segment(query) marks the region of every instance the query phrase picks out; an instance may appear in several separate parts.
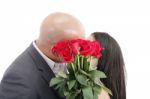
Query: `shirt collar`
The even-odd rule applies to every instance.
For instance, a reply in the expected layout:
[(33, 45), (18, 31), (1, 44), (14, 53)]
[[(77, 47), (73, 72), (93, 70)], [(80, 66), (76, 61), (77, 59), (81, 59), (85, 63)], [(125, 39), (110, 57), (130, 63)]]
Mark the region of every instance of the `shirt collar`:
[(49, 66), (52, 70), (53, 69), (55, 62), (50, 59), (45, 55), (44, 54), (38, 47), (35, 42), (34, 40), (33, 45), (38, 52), (43, 58)]

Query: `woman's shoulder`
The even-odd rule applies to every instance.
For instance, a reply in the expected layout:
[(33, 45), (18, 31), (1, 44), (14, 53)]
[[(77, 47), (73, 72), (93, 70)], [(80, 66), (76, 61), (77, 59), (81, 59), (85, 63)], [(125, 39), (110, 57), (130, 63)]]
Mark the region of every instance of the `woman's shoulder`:
[(98, 99), (110, 99), (110, 97), (108, 93), (106, 91), (102, 90), (100, 96), (99, 94)]

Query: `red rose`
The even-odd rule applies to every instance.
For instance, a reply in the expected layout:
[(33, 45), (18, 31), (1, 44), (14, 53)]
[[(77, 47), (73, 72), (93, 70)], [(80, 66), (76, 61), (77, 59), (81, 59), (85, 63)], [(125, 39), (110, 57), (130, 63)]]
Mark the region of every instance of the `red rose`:
[(75, 39), (77, 40), (71, 40), (73, 52), (75, 55), (78, 53), (84, 56), (91, 56), (89, 55), (94, 56), (98, 58), (99, 58), (103, 55), (101, 55), (102, 48), (100, 44), (96, 41), (85, 40), (79, 39)]
[(102, 55), (102, 53), (101, 53), (103, 49), (101, 45), (101, 43), (100, 45), (97, 41), (93, 41), (92, 44), (93, 49), (92, 56), (94, 56), (98, 58), (100, 58)]
[(62, 42), (58, 42), (52, 49), (52, 51), (62, 58), (64, 62), (70, 63), (70, 62), (74, 61), (74, 57), (72, 52), (71, 45), (70, 41), (60, 41)]
[(75, 55), (77, 55), (79, 53), (80, 47), (80, 39), (75, 39), (77, 40), (72, 40), (70, 41), (72, 46), (71, 45), (73, 53)]
[(74, 61), (74, 57), (78, 54), (80, 54), (84, 56), (94, 56), (98, 58), (100, 58), (102, 56), (101, 52), (103, 49), (100, 44), (96, 41), (93, 41), (78, 39), (74, 40), (69, 40), (58, 42), (52, 49), (52, 51), (62, 58), (64, 61), (65, 62), (69, 63)]
[(88, 40), (76, 39), (78, 40), (71, 40), (72, 46), (73, 44), (74, 53), (77, 54), (78, 53), (84, 56), (88, 56), (92, 54), (93, 50), (91, 49), (93, 49), (91, 44), (92, 42)]
[(80, 54), (84, 56), (90, 56), (92, 54), (93, 50), (93, 48), (91, 44), (91, 41), (87, 40), (82, 40), (80, 43)]

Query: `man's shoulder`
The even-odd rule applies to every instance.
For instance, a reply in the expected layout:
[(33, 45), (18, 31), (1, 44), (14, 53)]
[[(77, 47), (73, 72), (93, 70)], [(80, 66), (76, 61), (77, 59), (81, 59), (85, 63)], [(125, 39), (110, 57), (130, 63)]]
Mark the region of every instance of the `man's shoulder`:
[(35, 64), (32, 58), (28, 52), (27, 49), (23, 52), (23, 53), (18, 56), (7, 69), (5, 72), (5, 75), (10, 74), (8, 75), (13, 74), (19, 74), (20, 76), (23, 75), (28, 75), (32, 72), (35, 72), (33, 70), (37, 69), (36, 68)]
[[(17, 57), (14, 61), (7, 69), (4, 74), (0, 84), (0, 98), (5, 97), (9, 98), (18, 99), (17, 97), (20, 96), (20, 99), (24, 99), (26, 98), (33, 99), (37, 99), (37, 95), (36, 87), (38, 87), (35, 82), (37, 82), (39, 78), (38, 79), (37, 70), (36, 71), (34, 63), (33, 61), (30, 55), (29, 55), (27, 50), (25, 50), (22, 54)], [(10, 92), (12, 93), (9, 93)]]

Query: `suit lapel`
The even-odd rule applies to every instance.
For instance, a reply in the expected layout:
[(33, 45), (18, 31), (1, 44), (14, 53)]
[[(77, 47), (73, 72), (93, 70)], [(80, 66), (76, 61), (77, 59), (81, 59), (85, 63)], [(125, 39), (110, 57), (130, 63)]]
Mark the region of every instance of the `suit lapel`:
[(51, 79), (51, 78), (55, 77), (54, 73), (53, 72), (50, 68), (49, 66), (39, 53), (37, 51), (34, 47), (32, 43), (28, 49), (28, 51), (33, 59), (39, 71), (41, 72), (42, 76), (47, 83), (49, 84), (49, 82)]
[[(34, 47), (33, 44), (31, 44), (28, 49), (27, 49), (29, 53), (33, 59), (35, 63), (43, 78), (46, 82), (49, 86), (49, 84), (50, 80), (54, 77), (55, 77), (54, 73), (53, 72), (49, 66), (39, 53), (37, 51)], [(61, 98), (56, 91), (52, 88), (52, 89), (56, 95), (57, 95), (58, 99), (67, 99), (65, 98)]]

